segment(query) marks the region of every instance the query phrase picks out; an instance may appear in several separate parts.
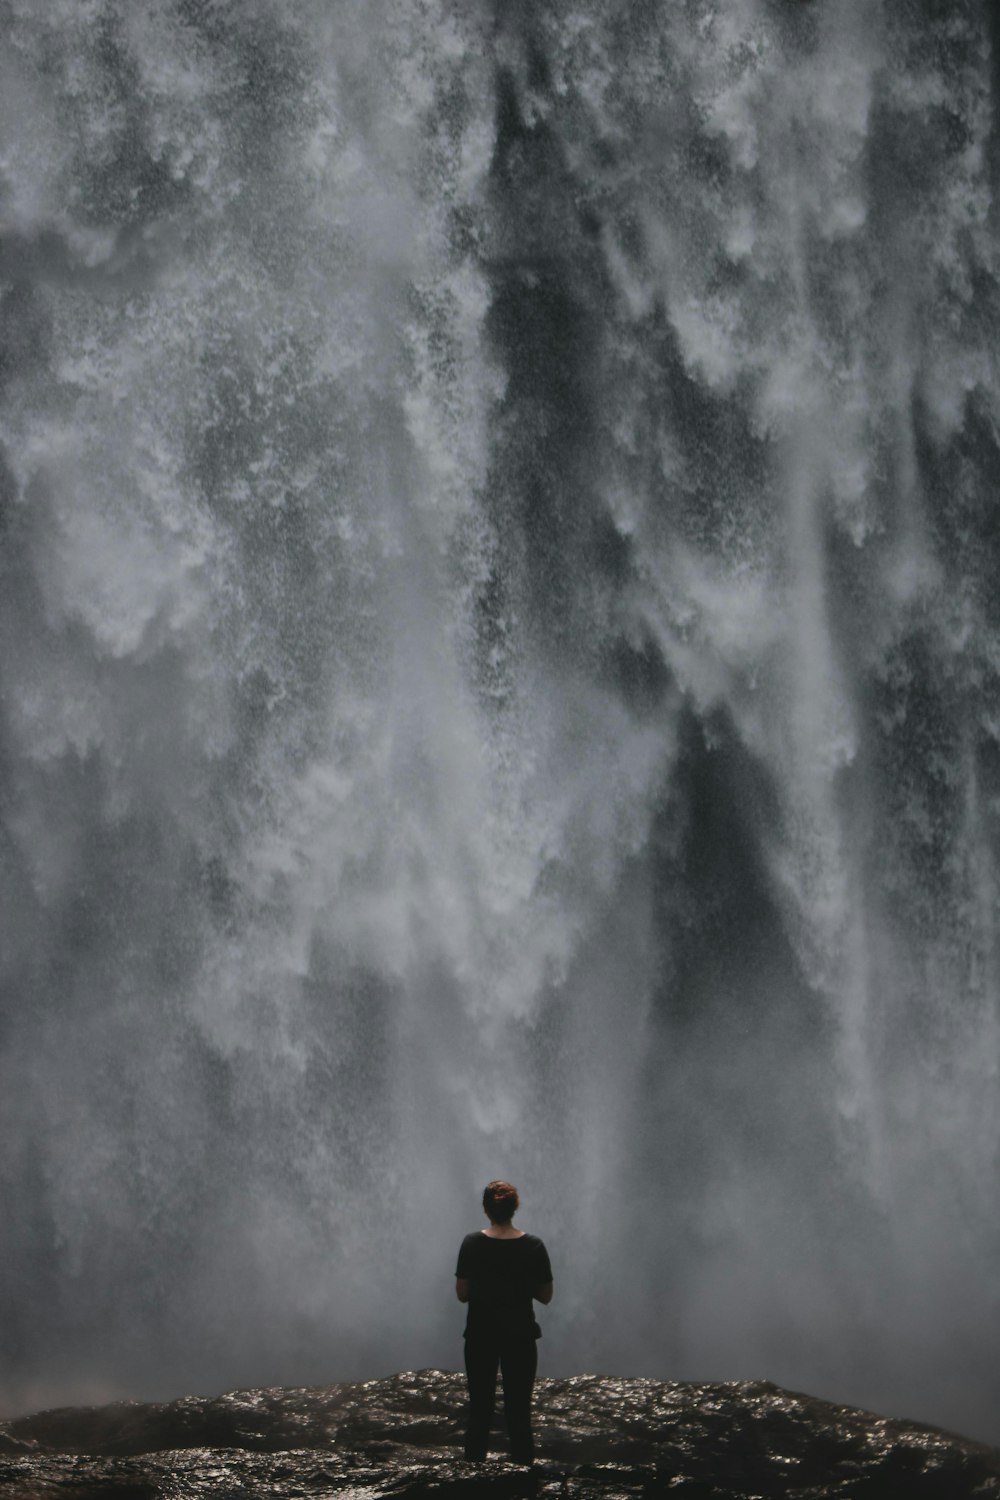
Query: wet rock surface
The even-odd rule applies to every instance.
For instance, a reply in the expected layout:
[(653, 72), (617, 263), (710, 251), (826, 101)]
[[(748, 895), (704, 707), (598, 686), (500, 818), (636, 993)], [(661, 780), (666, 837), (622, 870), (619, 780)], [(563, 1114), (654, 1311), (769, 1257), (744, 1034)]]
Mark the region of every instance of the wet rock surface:
[(754, 1497), (786, 1497), (790, 1500), (954, 1500), (1000, 1496), (1000, 1451), (947, 1433), (790, 1393), (767, 1382), (678, 1383), (590, 1376), (540, 1380), (536, 1392), (536, 1426), (540, 1455), (534, 1472), (510, 1464), (499, 1454), (482, 1465), (465, 1464), (460, 1455), (465, 1380), (459, 1374), (434, 1370), (324, 1387), (247, 1390), (212, 1398), (184, 1398), (165, 1404), (123, 1402), (103, 1407), (59, 1409), (0, 1423), (0, 1494), (13, 1500), (145, 1500), (154, 1497), (306, 1497), (527, 1496), (668, 1496), (688, 1500), (749, 1500)]

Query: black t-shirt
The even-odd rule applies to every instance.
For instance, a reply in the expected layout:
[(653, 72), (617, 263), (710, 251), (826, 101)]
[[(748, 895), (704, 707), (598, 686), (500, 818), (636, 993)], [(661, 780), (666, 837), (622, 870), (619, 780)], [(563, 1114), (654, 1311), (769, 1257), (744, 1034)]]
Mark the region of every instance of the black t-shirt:
[(475, 1335), (509, 1338), (535, 1337), (535, 1329), (532, 1296), (535, 1289), (553, 1279), (548, 1253), (541, 1239), (528, 1233), (512, 1238), (495, 1238), (482, 1231), (465, 1236), (459, 1252), (456, 1276), (470, 1283), (466, 1336)]

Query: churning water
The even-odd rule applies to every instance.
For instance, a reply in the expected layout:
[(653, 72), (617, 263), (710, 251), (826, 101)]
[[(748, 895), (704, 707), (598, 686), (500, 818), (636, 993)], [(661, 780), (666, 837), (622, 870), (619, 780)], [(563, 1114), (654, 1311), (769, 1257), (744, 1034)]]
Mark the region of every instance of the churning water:
[(461, 1360), (452, 1260), (489, 1176), (512, 1176), (556, 1263), (542, 1367), (684, 1377), (759, 1377), (997, 1437), (1000, 1269), (997, 904), (1000, 807), (999, 27), (977, 0), (715, 0), (0, 0), (0, 431), (2, 466), (0, 1389), (9, 1408), (122, 1391), (143, 1395), (266, 1381), (302, 1383)]

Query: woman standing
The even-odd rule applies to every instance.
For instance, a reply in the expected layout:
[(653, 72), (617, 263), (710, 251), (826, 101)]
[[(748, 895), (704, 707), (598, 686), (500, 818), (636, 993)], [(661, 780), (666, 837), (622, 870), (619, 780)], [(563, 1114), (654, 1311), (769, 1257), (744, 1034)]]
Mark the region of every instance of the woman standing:
[(504, 1407), (512, 1460), (531, 1465), (534, 1455), (531, 1421), (531, 1399), (537, 1364), (536, 1339), (541, 1335), (533, 1314), (532, 1299), (548, 1305), (554, 1292), (549, 1256), (541, 1239), (514, 1228), (511, 1221), (520, 1201), (516, 1190), (508, 1181), (494, 1180), (485, 1187), (482, 1203), (489, 1222), (487, 1229), (466, 1236), (460, 1249), (456, 1271), (456, 1295), (468, 1308), (465, 1339), (469, 1402), (465, 1458), (478, 1461), (485, 1458), (495, 1403), (498, 1368), (502, 1376)]

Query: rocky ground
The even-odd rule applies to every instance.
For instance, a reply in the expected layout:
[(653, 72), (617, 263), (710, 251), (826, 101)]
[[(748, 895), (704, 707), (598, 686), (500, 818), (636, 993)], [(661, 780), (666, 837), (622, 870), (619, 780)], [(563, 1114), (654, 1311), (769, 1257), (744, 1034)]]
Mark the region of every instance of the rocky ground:
[(272, 1388), (156, 1404), (124, 1402), (98, 1408), (62, 1408), (0, 1424), (0, 1496), (21, 1500), (151, 1500), (155, 1497), (291, 1500), (295, 1497), (353, 1496), (373, 1500), (428, 1496), (668, 1497), (672, 1500), (770, 1500), (962, 1500), (971, 1496), (1000, 1498), (1000, 1451), (943, 1432), (794, 1394), (766, 1382), (701, 1384), (586, 1376), (538, 1381), (536, 1402), (540, 1463), (530, 1472), (499, 1458), (480, 1465), (466, 1464), (459, 1455), (465, 1382), (459, 1374), (432, 1370), (370, 1381), (304, 1389)]

